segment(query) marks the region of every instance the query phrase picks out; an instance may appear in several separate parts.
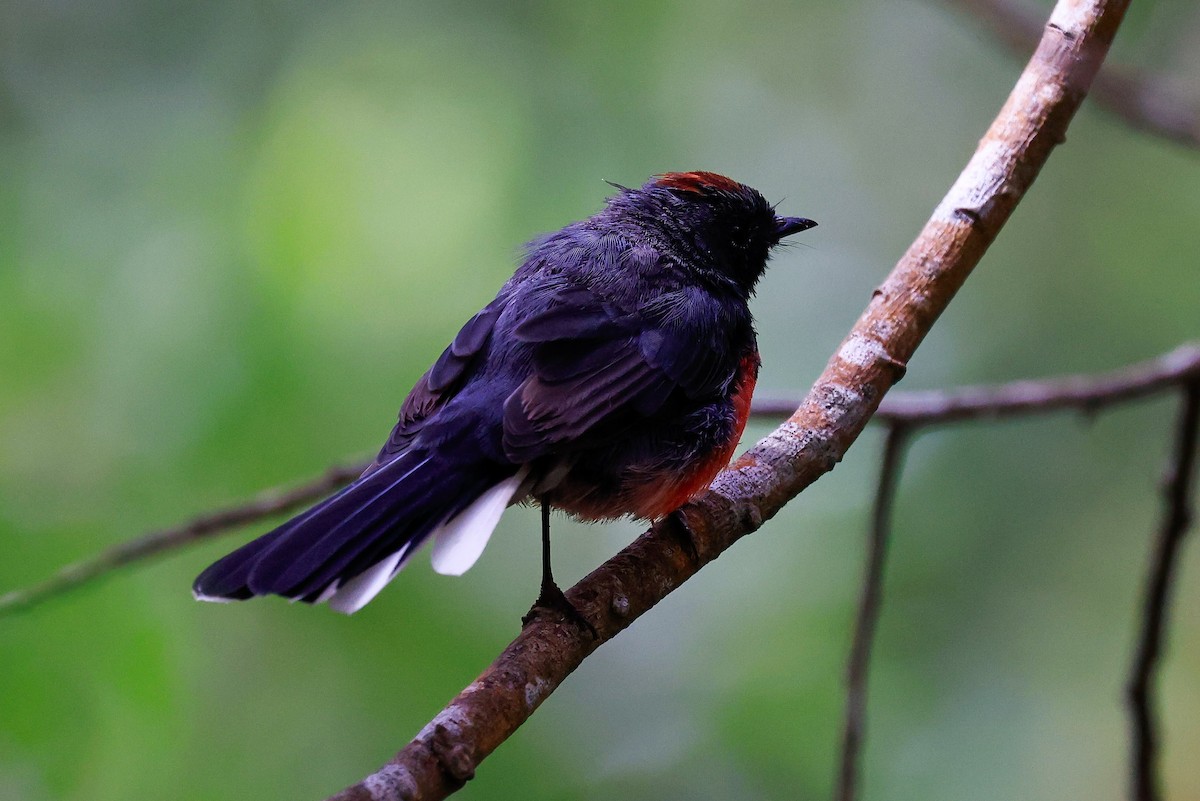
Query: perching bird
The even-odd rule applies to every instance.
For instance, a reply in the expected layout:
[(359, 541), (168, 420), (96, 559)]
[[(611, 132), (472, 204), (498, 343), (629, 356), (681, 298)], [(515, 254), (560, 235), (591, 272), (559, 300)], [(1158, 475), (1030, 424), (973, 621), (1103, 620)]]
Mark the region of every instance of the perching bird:
[(774, 245), (817, 224), (804, 218), (780, 217), (758, 191), (715, 173), (697, 171), (659, 175), (639, 189), (620, 188), (599, 213), (532, 242), (524, 262), (491, 302), (469, 321), (405, 399), (391, 435), (368, 470), (342, 491), (214, 563), (194, 581), (194, 594), (200, 600), (223, 601), (275, 594), (352, 613), (370, 601), (426, 542), (431, 539), (433, 568), (457, 576), (474, 565), (507, 505), (533, 499), (543, 506), (543, 604), (566, 602), (549, 573), (549, 509), (553, 507), (588, 521), (625, 517), (661, 519), (701, 491), (730, 460), (747, 419), (760, 359), (748, 303)]

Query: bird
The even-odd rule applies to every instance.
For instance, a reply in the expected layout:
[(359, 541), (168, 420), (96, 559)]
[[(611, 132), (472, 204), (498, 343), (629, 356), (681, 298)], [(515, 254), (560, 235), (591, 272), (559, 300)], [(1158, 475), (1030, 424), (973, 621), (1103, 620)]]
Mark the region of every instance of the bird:
[(272, 594), (353, 614), (373, 599), (426, 543), (430, 542), (435, 572), (460, 576), (477, 561), (508, 505), (537, 502), (542, 512), (542, 586), (534, 607), (558, 607), (589, 628), (555, 585), (550, 564), (550, 509), (584, 520), (661, 519), (694, 497), (728, 464), (746, 425), (760, 360), (749, 302), (773, 250), (787, 237), (817, 225), (807, 218), (780, 216), (759, 191), (724, 176), (700, 170), (658, 174), (637, 189), (611, 183), (617, 191), (597, 214), (531, 241), (521, 264), (492, 301), (470, 319), (405, 398), (390, 436), (361, 476), (332, 496), (215, 562), (196, 578), (192, 591), (198, 600), (225, 602)]

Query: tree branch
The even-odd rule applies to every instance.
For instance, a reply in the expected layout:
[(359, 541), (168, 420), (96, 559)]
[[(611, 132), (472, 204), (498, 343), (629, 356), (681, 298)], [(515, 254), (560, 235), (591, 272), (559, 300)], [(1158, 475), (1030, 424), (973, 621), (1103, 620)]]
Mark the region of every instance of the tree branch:
[[(1135, 129), (1163, 137), (1178, 144), (1193, 148), (1200, 148), (1200, 105), (1194, 97), (1184, 97), (1167, 86), (1162, 77), (1108, 64), (1097, 76), (1091, 91), (1093, 99)], [(1041, 28), (1041, 19), (1036, 10), (1013, 0), (954, 0), (955, 4), (967, 11), (989, 28), (992, 34), (1006, 47), (1015, 53), (1024, 55), (1037, 43)]]
[[(1138, 399), (1200, 379), (1200, 343), (1187, 343), (1159, 357), (1101, 374), (1070, 375), (1040, 380), (1022, 380), (995, 386), (966, 387), (950, 390), (898, 393), (883, 402), (875, 416), (876, 421), (921, 426), (987, 419), (1001, 419), (1067, 410), (1091, 413), (1108, 406)], [(795, 403), (787, 400), (765, 400), (754, 404), (754, 413), (763, 418), (791, 416)]]
[(385, 801), (442, 799), (459, 788), (490, 753), (511, 735), (586, 657), (742, 537), (758, 528), (788, 501), (840, 461), (920, 343), (984, 253), (1065, 133), (1109, 46), (1128, 3), (1120, 0), (1061, 0), (1036, 52), (973, 158), (918, 237), (874, 295), (868, 307), (794, 415), (718, 477), (709, 492), (662, 521), (573, 587), (567, 597), (596, 627), (596, 638), (568, 622), (535, 618), (480, 677), (466, 688), (382, 769), (333, 797), (338, 801)]
[(857, 795), (862, 747), (865, 737), (865, 721), (869, 664), (875, 632), (882, 604), (884, 571), (892, 508), (902, 468), (903, 451), (908, 440), (909, 429), (905, 423), (892, 423), (888, 429), (874, 502), (864, 573), (846, 677), (847, 686), (840, 765), (837, 784), (833, 797), (837, 801), (853, 801)]
[(118, 544), (86, 560), (65, 567), (45, 581), (0, 595), (0, 616), (28, 608), (42, 601), (105, 575), (117, 569), (271, 516), (300, 508), (344, 485), (361, 473), (365, 466), (351, 465), (330, 467), (322, 476), (293, 488), (274, 488), (263, 491), (248, 502), (204, 514), (182, 525), (153, 532)]
[(1163, 646), (1171, 583), (1177, 565), (1179, 550), (1191, 521), (1193, 504), (1191, 496), (1200, 438), (1200, 380), (1195, 380), (1187, 388), (1183, 398), (1171, 465), (1164, 487), (1165, 510), (1146, 584), (1140, 636), (1127, 690), (1131, 719), (1133, 798), (1137, 801), (1159, 801), (1161, 797), (1160, 781), (1157, 773), (1158, 749), (1157, 721), (1152, 705), (1155, 679)]

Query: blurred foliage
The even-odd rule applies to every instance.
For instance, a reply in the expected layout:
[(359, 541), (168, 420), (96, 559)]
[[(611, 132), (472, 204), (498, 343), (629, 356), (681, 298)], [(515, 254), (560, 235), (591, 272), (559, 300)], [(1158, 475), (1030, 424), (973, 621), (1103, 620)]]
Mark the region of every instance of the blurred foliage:
[[(1021, 68), (968, 19), (932, 2), (373, 3), (8, 0), (0, 19), (0, 589), (23, 585), (99, 548), (370, 451), (385, 437), (403, 394), (466, 317), (489, 299), (514, 266), (521, 241), (595, 211), (613, 180), (631, 185), (670, 168), (727, 172), (822, 225), (777, 259), (756, 300), (765, 363), (760, 392), (802, 392), (970, 154)], [(461, 581), (434, 576), (421, 559), (375, 603), (352, 618), (268, 600), (230, 607), (195, 604), (187, 591), (193, 574), (254, 531), (231, 535), (0, 622), (0, 799), (318, 799), (376, 768), (514, 636), (537, 585), (536, 512), (513, 509), (482, 563)], [(908, 457), (872, 686), (865, 798), (1120, 799), (1126, 776), (1122, 686), (1174, 405), (1162, 398), (1085, 423), (1065, 417), (924, 434)], [(464, 799), (824, 798), (833, 779), (842, 672), (879, 440), (867, 435), (840, 468), (592, 659), (485, 766)], [(912, 364), (905, 389), (1110, 368), (1197, 337), (1200, 158), (1125, 128), (1089, 106), (1003, 235)], [(1200, 750), (1200, 555), (1187, 548), (1163, 681), (1167, 782), (1175, 798), (1200, 796), (1190, 756)], [(1200, 15), (1186, 2), (1137, 3), (1116, 49), (1124, 63), (1176, 71), (1197, 89)], [(558, 524), (559, 577), (576, 578), (635, 536), (637, 526)]]

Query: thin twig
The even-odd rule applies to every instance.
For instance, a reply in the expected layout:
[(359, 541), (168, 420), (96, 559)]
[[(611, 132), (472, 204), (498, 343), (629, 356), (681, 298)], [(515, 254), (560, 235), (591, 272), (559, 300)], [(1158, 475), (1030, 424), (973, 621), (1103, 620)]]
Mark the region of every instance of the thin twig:
[[(1179, 347), (1162, 356), (1105, 373), (1070, 375), (1038, 380), (1022, 380), (999, 385), (967, 387), (950, 390), (897, 393), (883, 402), (873, 419), (880, 422), (922, 426), (986, 419), (995, 419), (1042, 414), (1059, 410), (1072, 410), (1091, 413), (1109, 406), (1142, 398), (1200, 379), (1200, 344), (1190, 343)], [(795, 407), (794, 401), (769, 399), (755, 402), (753, 411), (756, 416), (765, 418), (790, 416)]]
[(350, 481), (362, 471), (363, 466), (334, 466), (316, 479), (291, 488), (274, 488), (262, 492), (248, 502), (202, 515), (180, 526), (156, 531), (116, 545), (86, 560), (65, 567), (45, 581), (0, 595), (0, 615), (26, 609), (40, 602), (98, 578), (120, 568), (262, 519), (299, 508), (325, 495)]
[(1146, 582), (1140, 635), (1127, 689), (1127, 698), (1131, 714), (1132, 765), (1132, 790), (1134, 801), (1158, 801), (1162, 798), (1158, 768), (1158, 728), (1154, 706), (1154, 686), (1163, 646), (1172, 580), (1178, 561), (1178, 553), (1192, 518), (1193, 501), (1191, 496), (1200, 438), (1200, 381), (1195, 381), (1185, 390), (1174, 446), (1174, 452), (1164, 488), (1165, 511), (1155, 547), (1154, 556)]
[[(1200, 344), (1187, 344), (1159, 357), (1101, 374), (1063, 376), (1040, 380), (1023, 380), (1000, 385), (969, 387), (950, 390), (896, 393), (884, 399), (872, 420), (885, 423), (902, 422), (912, 427), (1041, 414), (1058, 410), (1098, 411), (1109, 406), (1146, 397), (1200, 378)], [(295, 487), (278, 487), (266, 490), (247, 502), (196, 518), (179, 526), (136, 537), (88, 559), (65, 568), (46, 581), (0, 596), (0, 616), (24, 609), (106, 575), (110, 571), (240, 528), (314, 501), (353, 479), (366, 468), (368, 461), (330, 468), (325, 474)], [(758, 419), (787, 418), (797, 410), (796, 399), (755, 400), (752, 414)]]
[(874, 502), (860, 597), (846, 675), (846, 700), (839, 774), (833, 798), (837, 801), (855, 801), (861, 770), (861, 753), (865, 735), (865, 719), (867, 699), (867, 682), (872, 646), (882, 603), (884, 574), (892, 508), (902, 468), (902, 459), (909, 431), (904, 423), (892, 423), (888, 429)]
[[(1162, 76), (1147, 74), (1108, 63), (1097, 77), (1091, 91), (1092, 99), (1135, 129), (1150, 133), (1191, 148), (1200, 148), (1200, 103), (1196, 97), (1184, 97), (1167, 85)], [(1035, 8), (1017, 0), (953, 0), (955, 4), (986, 25), (994, 36), (1011, 51), (1023, 55), (1031, 51), (1041, 34), (1042, 19)]]

